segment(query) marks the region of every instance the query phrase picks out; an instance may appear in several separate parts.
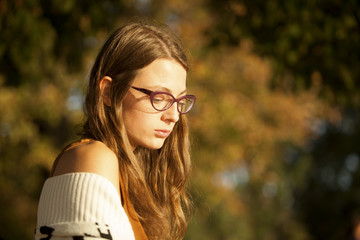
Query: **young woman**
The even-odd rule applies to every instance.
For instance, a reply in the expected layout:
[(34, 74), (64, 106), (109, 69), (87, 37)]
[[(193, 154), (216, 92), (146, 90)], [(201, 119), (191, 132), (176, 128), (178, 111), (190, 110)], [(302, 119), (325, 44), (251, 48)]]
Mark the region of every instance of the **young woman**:
[(166, 27), (148, 23), (137, 22), (128, 24), (115, 31), (105, 43), (98, 56), (91, 71), (89, 85), (85, 102), (85, 120), (81, 140), (66, 147), (56, 159), (50, 177), (44, 184), (39, 203), (37, 226), (34, 239), (180, 239), (184, 236), (189, 214), (189, 202), (185, 189), (191, 166), (189, 151), (188, 131), (185, 114), (193, 107), (196, 99), (194, 95), (187, 95), (186, 84), (187, 73), (189, 69), (187, 57), (178, 37)]

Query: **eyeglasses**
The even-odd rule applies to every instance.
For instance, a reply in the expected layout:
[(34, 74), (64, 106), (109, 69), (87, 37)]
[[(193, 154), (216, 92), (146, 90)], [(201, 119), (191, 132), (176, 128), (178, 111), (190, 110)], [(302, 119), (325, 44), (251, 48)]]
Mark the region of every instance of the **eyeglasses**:
[(154, 109), (158, 111), (164, 111), (170, 108), (176, 101), (177, 105), (177, 109), (179, 113), (184, 114), (190, 111), (193, 106), (194, 106), (196, 99), (197, 98), (193, 95), (186, 95), (176, 99), (173, 95), (167, 92), (165, 92), (151, 91), (146, 89), (134, 87), (132, 85), (132, 88), (136, 90), (146, 94), (150, 97), (150, 101)]

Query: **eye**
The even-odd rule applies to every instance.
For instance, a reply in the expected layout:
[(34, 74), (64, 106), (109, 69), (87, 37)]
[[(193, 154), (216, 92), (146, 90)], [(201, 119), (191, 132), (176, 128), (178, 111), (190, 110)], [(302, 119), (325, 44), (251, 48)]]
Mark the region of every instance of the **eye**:
[(163, 95), (159, 94), (158, 94), (154, 96), (153, 101), (155, 103), (160, 103), (165, 100), (165, 97)]
[(180, 107), (185, 107), (187, 105), (185, 101), (180, 101), (179, 104)]

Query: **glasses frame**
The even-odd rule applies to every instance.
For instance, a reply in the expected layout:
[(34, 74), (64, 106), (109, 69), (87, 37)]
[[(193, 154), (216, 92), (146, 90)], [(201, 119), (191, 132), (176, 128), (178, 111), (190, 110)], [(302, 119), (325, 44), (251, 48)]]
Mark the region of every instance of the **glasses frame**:
[[(185, 114), (189, 112), (195, 104), (196, 100), (196, 96), (192, 95), (185, 95), (178, 98), (175, 98), (172, 94), (168, 92), (156, 91), (152, 91), (147, 89), (134, 87), (135, 86), (132, 86), (130, 87), (149, 96), (152, 107), (156, 110), (162, 112), (160, 111), (165, 111), (171, 107), (176, 101), (177, 105), (177, 111), (181, 114)], [(165, 94), (169, 96), (173, 99), (171, 103), (164, 109), (158, 109), (154, 106), (153, 101), (154, 96), (158, 94)], [(179, 109), (179, 103), (182, 99), (186, 99), (184, 98), (189, 98), (193, 100), (193, 103), (189, 109), (185, 112), (181, 112)]]

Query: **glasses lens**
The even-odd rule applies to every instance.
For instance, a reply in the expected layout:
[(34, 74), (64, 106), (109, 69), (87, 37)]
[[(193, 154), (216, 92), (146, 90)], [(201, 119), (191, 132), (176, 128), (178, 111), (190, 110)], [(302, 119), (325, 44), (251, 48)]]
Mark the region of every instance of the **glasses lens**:
[(159, 94), (155, 94), (152, 99), (152, 104), (156, 110), (160, 110), (158, 111), (164, 110), (170, 107), (172, 104), (174, 100), (173, 99), (170, 95), (162, 93), (157, 93)]
[(187, 113), (191, 109), (194, 104), (194, 99), (189, 97), (186, 97), (182, 99), (178, 102), (178, 109), (180, 113)]

